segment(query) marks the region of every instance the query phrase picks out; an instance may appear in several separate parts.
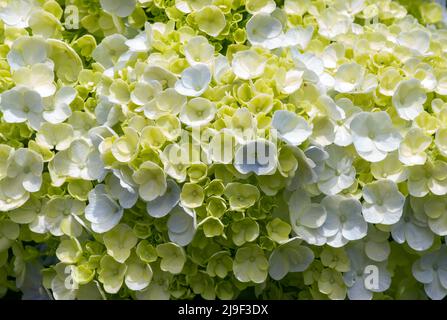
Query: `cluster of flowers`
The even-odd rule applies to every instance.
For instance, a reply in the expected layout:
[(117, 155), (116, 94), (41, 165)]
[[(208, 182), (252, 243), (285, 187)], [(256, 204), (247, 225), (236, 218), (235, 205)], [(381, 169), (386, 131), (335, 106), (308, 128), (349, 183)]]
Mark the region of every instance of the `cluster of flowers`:
[[(437, 3), (424, 1), (350, 0), (8, 0), (0, 2), (0, 91), (0, 297), (9, 290), (22, 292), (24, 299), (187, 299), (199, 295), (205, 299), (251, 297), (278, 299), (367, 299), (444, 298), (447, 294), (447, 30), (445, 10)], [(369, 286), (368, 277), (377, 276)]]

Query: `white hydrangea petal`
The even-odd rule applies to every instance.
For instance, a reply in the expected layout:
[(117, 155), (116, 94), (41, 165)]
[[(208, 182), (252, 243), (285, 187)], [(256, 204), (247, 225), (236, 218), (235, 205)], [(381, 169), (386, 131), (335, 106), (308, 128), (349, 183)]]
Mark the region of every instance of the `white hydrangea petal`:
[(181, 246), (185, 246), (189, 244), (192, 240), (195, 234), (196, 228), (195, 216), (192, 216), (188, 213), (181, 207), (177, 207), (170, 213), (170, 217), (167, 223), (168, 227), (168, 231), (169, 239), (173, 242)]
[(185, 96), (189, 96), (196, 97), (201, 95), (207, 90), (211, 80), (211, 73), (209, 68), (204, 64), (197, 64), (184, 70), (181, 75), (181, 79), (176, 82), (175, 86), (175, 90), (180, 94)]
[(363, 282), (363, 279), (357, 279), (352, 287), (348, 288), (348, 296), (350, 300), (371, 300), (373, 296), (372, 292), (366, 289)]
[(293, 145), (299, 145), (303, 142), (313, 133), (311, 128), (304, 118), (293, 113), (285, 110), (279, 110), (274, 113), (272, 120), (272, 127), (278, 131), (281, 138), (287, 142)]
[(373, 260), (379, 262), (385, 261), (388, 257), (390, 253), (390, 247), (388, 242), (387, 241), (381, 242), (368, 241), (365, 245), (365, 252), (368, 257)]
[(147, 202), (147, 211), (149, 215), (156, 218), (160, 218), (165, 216), (179, 203), (180, 199), (180, 194), (181, 190), (175, 181), (168, 179), (167, 182), (167, 188), (165, 194), (151, 201)]
[(269, 175), (273, 174), (277, 167), (277, 147), (271, 142), (266, 140), (260, 139), (252, 141), (240, 146), (235, 153), (234, 165), (237, 171), (243, 174), (247, 174), (252, 172), (258, 175)]
[(231, 66), (233, 71), (235, 75), (244, 80), (253, 79), (261, 76), (264, 72), (266, 64), (266, 59), (255, 51), (251, 50), (247, 50), (245, 51), (240, 51), (233, 55), (233, 58)]
[(409, 246), (415, 250), (420, 251), (424, 251), (428, 249), (432, 246), (434, 239), (434, 234), (427, 228), (422, 228), (417, 226), (413, 224), (407, 224), (405, 230), (405, 238)]
[(442, 300), (446, 295), (447, 297), (447, 288), (443, 287), (439, 279), (437, 274), (434, 275), (433, 281), (429, 283), (424, 285), (424, 287), (425, 291), (430, 298), (434, 300)]
[(265, 46), (268, 44), (268, 41), (279, 37), (281, 33), (283, 28), (281, 22), (274, 17), (268, 13), (260, 13), (252, 16), (247, 23), (246, 27), (247, 37), (250, 42), (254, 45), (258, 45)]
[(317, 228), (322, 226), (326, 220), (327, 214), (325, 209), (323, 206), (316, 204), (311, 204), (311, 206), (307, 208), (301, 217), (300, 216), (299, 222), (305, 226), (311, 228)]

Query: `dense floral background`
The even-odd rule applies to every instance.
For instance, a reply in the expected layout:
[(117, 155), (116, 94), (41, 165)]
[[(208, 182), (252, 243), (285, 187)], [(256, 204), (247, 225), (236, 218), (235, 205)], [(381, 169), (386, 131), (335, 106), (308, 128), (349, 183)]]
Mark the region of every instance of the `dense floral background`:
[(0, 0), (0, 297), (16, 295), (24, 299), (215, 299), (257, 298), (267, 299), (443, 299), (447, 294), (447, 12), (437, 2), (414, 0), (54, 0)]

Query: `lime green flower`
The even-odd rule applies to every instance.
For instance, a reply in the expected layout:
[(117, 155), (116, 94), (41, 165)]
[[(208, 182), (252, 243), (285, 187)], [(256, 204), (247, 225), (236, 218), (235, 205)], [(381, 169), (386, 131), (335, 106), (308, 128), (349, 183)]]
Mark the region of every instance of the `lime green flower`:
[(143, 262), (136, 257), (134, 257), (126, 261), (127, 268), (125, 278), (125, 283), (128, 288), (135, 291), (140, 291), (144, 289), (149, 285), (151, 281), (153, 276), (153, 272), (151, 266), (147, 263)]
[(132, 229), (128, 225), (124, 224), (119, 224), (111, 230), (105, 233), (103, 237), (104, 243), (107, 249), (107, 253), (117, 261), (120, 263), (124, 263), (129, 257), (131, 253), (131, 249), (135, 247), (138, 241)]
[(73, 238), (61, 241), (56, 251), (56, 255), (59, 260), (63, 263), (68, 264), (73, 264), (77, 263), (80, 259), (83, 253), (82, 248), (79, 242), (76, 238)]
[(207, 217), (199, 223), (197, 227), (198, 227), (202, 226), (205, 236), (209, 238), (213, 237), (220, 236), (222, 235), (225, 227), (219, 219), (215, 217)]
[(15, 223), (11, 221), (7, 220), (4, 220), (0, 221), (0, 252), (2, 252), (10, 248), (13, 243), (13, 241), (17, 239), (20, 235), (20, 231), (19, 226)]
[(300, 245), (301, 241), (297, 238), (293, 238), (279, 246), (273, 251), (269, 259), (269, 275), (276, 280), (280, 280), (290, 272), (301, 272), (307, 269), (314, 259), (314, 254), (310, 248)]
[(210, 6), (205, 6), (196, 12), (194, 14), (194, 19), (200, 31), (201, 31), (213, 37), (217, 37), (223, 30), (225, 28), (226, 22), (225, 16), (219, 8), (213, 5), (208, 5)]
[(179, 246), (174, 243), (171, 242), (158, 245), (156, 249), (158, 255), (161, 259), (160, 268), (164, 271), (169, 272), (173, 274), (177, 274), (181, 272), (186, 261), (186, 255), (183, 249)]
[(259, 246), (252, 244), (239, 248), (236, 253), (233, 263), (233, 270), (234, 274), (238, 281), (245, 282), (263, 283), (266, 279), (268, 274), (268, 268), (269, 266), (268, 261), (264, 254), (263, 250)]
[(324, 266), (335, 270), (339, 272), (345, 272), (349, 271), (350, 267), (350, 261), (346, 252), (343, 248), (337, 248), (325, 247), (320, 254), (320, 260)]
[(245, 243), (254, 241), (259, 235), (259, 226), (257, 222), (249, 218), (245, 218), (238, 221), (233, 222), (231, 226), (232, 234), (232, 240), (237, 246), (241, 246)]
[(274, 218), (273, 220), (268, 223), (266, 227), (268, 236), (274, 241), (278, 243), (282, 243), (288, 240), (289, 236), (290, 233), (292, 229), (290, 225), (282, 220), (278, 218)]
[(318, 281), (318, 287), (321, 292), (328, 295), (330, 299), (335, 300), (342, 300), (346, 298), (347, 289), (342, 277), (341, 273), (331, 269), (324, 269), (322, 272)]
[(243, 210), (248, 208), (254, 205), (259, 198), (260, 197), (260, 193), (257, 187), (249, 184), (235, 183), (230, 183), (225, 187), (224, 195), (228, 198), (230, 205), (230, 210)]
[(233, 261), (229, 253), (230, 252), (222, 251), (216, 253), (212, 256), (210, 258), (207, 264), (206, 272), (212, 277), (216, 276), (223, 279), (232, 271), (233, 265)]
[(115, 294), (121, 289), (127, 269), (127, 265), (117, 262), (114, 258), (110, 257), (112, 256), (104, 255), (100, 261), (100, 267), (98, 273), (98, 279), (103, 285), (106, 292), (111, 294)]
[(183, 186), (182, 191), (180, 195), (181, 202), (183, 206), (190, 208), (196, 208), (202, 205), (202, 204), (204, 200), (204, 193), (203, 189), (200, 185), (192, 183), (185, 183)]
[(208, 198), (206, 208), (208, 215), (210, 215), (217, 218), (221, 218), (225, 213), (227, 209), (227, 206), (225, 201), (222, 197), (213, 196)]

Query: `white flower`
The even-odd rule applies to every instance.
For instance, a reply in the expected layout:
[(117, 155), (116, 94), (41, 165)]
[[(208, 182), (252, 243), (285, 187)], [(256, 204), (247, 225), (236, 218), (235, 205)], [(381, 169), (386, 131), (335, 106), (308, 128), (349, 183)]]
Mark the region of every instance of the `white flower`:
[(105, 233), (113, 228), (118, 225), (123, 215), (123, 208), (118, 205), (118, 203), (109, 196), (106, 190), (106, 186), (103, 184), (99, 184), (93, 189), (89, 192), (88, 197), (89, 203), (85, 209), (85, 216), (87, 220), (91, 222), (92, 230), (98, 233)]
[(310, 198), (303, 189), (297, 189), (291, 196), (288, 203), (290, 222), (293, 230), (299, 238), (310, 244), (320, 246), (326, 243), (326, 231), (332, 231), (330, 230), (325, 230), (323, 227), (327, 219), (327, 213), (325, 208), (322, 204), (312, 203)]
[(289, 147), (295, 156), (297, 160), (298, 167), (300, 171), (300, 174), (295, 174), (290, 183), (287, 190), (295, 190), (299, 187), (304, 188), (310, 184), (317, 183), (319, 174), (323, 166), (324, 162), (329, 156), (327, 152), (323, 148), (315, 146), (312, 146), (304, 152), (297, 147)]
[(403, 215), (399, 222), (393, 225), (391, 232), (393, 238), (397, 243), (402, 244), (405, 242), (413, 249), (417, 251), (424, 251), (428, 249), (432, 246), (434, 239), (434, 233), (428, 228), (426, 215), (415, 214), (410, 203), (410, 199), (409, 196), (406, 200), (403, 211)]
[(363, 188), (363, 197), (364, 201), (362, 210), (365, 220), (370, 223), (390, 225), (394, 224), (399, 221), (400, 217), (402, 216), (405, 197), (398, 189), (396, 184), (389, 180), (380, 180), (367, 184)]
[(355, 182), (356, 170), (352, 165), (353, 161), (352, 157), (343, 149), (334, 145), (330, 145), (326, 150), (329, 156), (323, 164), (318, 176), (319, 180), (318, 183), (318, 187), (325, 195), (334, 195), (339, 193), (343, 190), (350, 187)]
[(247, 37), (252, 45), (259, 45), (271, 49), (277, 48), (282, 45), (281, 40), (282, 31), (283, 27), (280, 21), (274, 17), (269, 13), (260, 13), (252, 16), (247, 23), (246, 27)]
[(24, 189), (23, 184), (19, 179), (11, 178), (5, 178), (0, 181), (0, 211), (4, 212), (13, 210), (20, 207), (26, 203), (30, 197), (30, 193)]
[(335, 7), (337, 11), (347, 15), (351, 15), (352, 16), (357, 14), (363, 10), (366, 6), (365, 0), (336, 0), (334, 3), (334, 7)]
[(338, 63), (345, 55), (345, 48), (343, 44), (338, 42), (335, 42), (331, 44), (325, 47), (325, 48), (321, 54), (321, 58), (323, 62), (325, 68), (331, 69), (335, 69), (338, 65)]
[[(331, 121), (333, 127), (333, 143), (339, 146), (349, 146), (352, 142), (352, 137), (350, 128), (350, 124), (354, 115), (362, 110), (361, 109), (353, 105), (352, 101), (346, 98), (341, 98), (335, 101), (327, 96), (321, 96), (318, 100), (319, 105), (323, 108), (324, 113), (327, 114)], [(332, 141), (332, 134), (329, 132), (329, 137), (325, 137), (328, 141)], [(322, 130), (323, 136), (324, 134), (324, 130)]]
[(44, 100), (44, 107), (43, 118), (47, 121), (51, 123), (55, 124), (63, 122), (71, 116), (72, 112), (70, 105), (74, 100), (76, 98), (77, 92), (74, 88), (65, 86), (59, 89), (55, 95)]
[(221, 82), (225, 80), (227, 75), (232, 74), (232, 70), (229, 62), (227, 57), (220, 54), (218, 54), (215, 58), (214, 60), (213, 77), (216, 83), (220, 84)]
[(36, 92), (23, 87), (14, 87), (14, 88), (5, 92), (1, 96), (0, 109), (3, 113), (3, 121), (10, 123), (22, 123), (27, 121), (34, 130), (38, 130), (43, 121), (42, 117), (43, 103), (41, 96)]
[(89, 141), (80, 138), (73, 141), (68, 149), (58, 152), (52, 161), (54, 167), (54, 171), (60, 176), (88, 180), (97, 180), (104, 174), (104, 164), (102, 161), (99, 153)]
[(54, 83), (54, 76), (53, 67), (47, 64), (38, 63), (40, 64), (35, 64), (29, 67), (22, 67), (16, 70), (13, 74), (12, 78), (15, 83), (19, 86), (23, 86), (35, 91), (39, 93), (43, 97), (48, 97), (54, 94), (56, 90), (56, 87)]
[(254, 140), (242, 145), (236, 150), (234, 164), (237, 171), (243, 174), (246, 174), (252, 172), (258, 175), (270, 175), (274, 173), (277, 167), (277, 148), (272, 142), (262, 139)]
[(426, 31), (420, 30), (403, 31), (399, 34), (397, 38), (397, 43), (402, 46), (403, 46), (412, 50), (414, 54), (419, 55), (426, 55), (430, 47), (430, 35)]
[(387, 153), (398, 149), (401, 139), (401, 135), (394, 129), (389, 115), (385, 111), (379, 112), (361, 112), (356, 114), (351, 121), (350, 126), (354, 145), (359, 155), (366, 160), (372, 162), (377, 162), (385, 159)]
[(278, 246), (271, 254), (269, 260), (269, 275), (275, 280), (280, 280), (286, 276), (290, 272), (302, 272), (307, 269), (314, 259), (314, 254), (312, 250), (307, 247), (303, 246), (298, 238), (293, 238)]
[(159, 118), (165, 115), (176, 115), (183, 109), (187, 102), (187, 98), (172, 88), (169, 88), (165, 90), (156, 94), (155, 98), (150, 101), (146, 104), (141, 107), (136, 109), (137, 112), (143, 111), (145, 116), (150, 119), (154, 120)]
[(317, 21), (319, 26), (318, 31), (320, 35), (333, 41), (339, 35), (347, 33), (351, 28), (352, 22), (352, 18), (348, 16), (336, 11), (335, 8), (328, 8), (323, 11), (320, 15)]
[(115, 15), (119, 17), (126, 17), (130, 15), (131, 15), (135, 8), (136, 4), (136, 0), (100, 0), (101, 7), (107, 12), (113, 15)]
[(240, 51), (233, 55), (232, 65), (232, 69), (236, 76), (244, 80), (253, 79), (263, 75), (266, 64), (266, 59), (255, 51), (253, 50), (247, 50), (245, 51)]
[(286, 71), (282, 69), (278, 75), (277, 84), (278, 88), (282, 91), (280, 92), (286, 94), (291, 94), (296, 91), (301, 87), (303, 80), (303, 73), (305, 72), (298, 70), (293, 70)]
[(79, 216), (84, 213), (85, 205), (82, 201), (66, 196), (56, 196), (49, 199), (37, 213), (34, 219), (29, 225), (31, 231), (42, 234), (49, 232), (54, 236), (59, 236), (67, 235), (71, 237), (79, 237), (82, 233), (83, 228), (79, 221), (83, 223)]
[(347, 63), (340, 66), (337, 70), (334, 77), (335, 79), (335, 84), (334, 89), (342, 93), (347, 93), (356, 91), (361, 86), (363, 79), (365, 75), (365, 68), (357, 63)]
[(298, 146), (304, 142), (312, 133), (312, 128), (306, 121), (303, 117), (299, 116), (292, 112), (284, 110), (279, 110), (274, 113), (271, 126), (278, 131), (280, 138), (290, 144)]
[(43, 160), (42, 156), (36, 152), (30, 149), (26, 148), (21, 148), (16, 150), (13, 154), (11, 161), (8, 168), (8, 177), (13, 178), (21, 182), (24, 189), (29, 192), (36, 192), (40, 189), (42, 182)]
[(326, 72), (325, 72), (323, 60), (316, 56), (315, 54), (307, 52), (302, 54), (296, 48), (292, 48), (291, 51), (293, 59), (298, 69), (304, 72), (303, 75), (303, 79), (314, 83), (318, 85), (323, 85), (325, 90), (333, 87), (335, 81), (333, 77)]
[(132, 102), (139, 106), (142, 106), (149, 103), (158, 94), (163, 91), (162, 86), (159, 81), (153, 80), (148, 81), (150, 82), (137, 82), (134, 87), (131, 93), (130, 97)]
[(214, 46), (211, 45), (205, 37), (201, 36), (195, 36), (190, 39), (184, 47), (184, 54), (186, 59), (191, 66), (202, 63), (207, 64), (211, 62), (214, 57)]
[(148, 65), (144, 70), (143, 77), (143, 81), (154, 86), (153, 81), (157, 81), (162, 87), (162, 89), (174, 87), (177, 81), (177, 77), (173, 73), (161, 66), (153, 65)]
[(325, 208), (327, 213), (327, 219), (323, 227), (326, 231), (327, 239), (327, 244), (333, 247), (341, 247), (345, 245), (350, 241), (359, 240), (366, 236), (368, 227), (361, 213), (362, 211), (362, 207), (359, 201), (352, 197), (346, 197), (338, 195), (333, 196), (328, 196), (323, 199), (321, 203)]
[(15, 40), (12, 45), (10, 50), (7, 55), (7, 60), (10, 67), (13, 72), (23, 67), (28, 67), (32, 66), (36, 64), (47, 64), (53, 67), (53, 62), (48, 59), (49, 46), (43, 37), (37, 36), (22, 36)]
[(151, 201), (147, 202), (146, 210), (149, 215), (156, 218), (160, 218), (165, 216), (170, 213), (173, 208), (176, 207), (180, 200), (180, 195), (181, 191), (180, 188), (176, 182), (168, 178), (166, 192), (162, 195), (158, 197)]
[(106, 177), (105, 182), (106, 190), (112, 199), (119, 201), (120, 206), (126, 209), (131, 208), (134, 206), (138, 199), (138, 194), (136, 185), (133, 181), (129, 181), (132, 177), (127, 177), (126, 181), (124, 181), (123, 172), (115, 169), (112, 174)]
[(112, 35), (105, 37), (101, 42), (94, 50), (92, 54), (92, 57), (105, 68), (108, 69), (113, 67), (123, 53), (124, 53), (129, 49), (126, 43), (127, 39), (123, 35), (119, 34), (112, 34)]
[(99, 101), (95, 109), (95, 114), (97, 123), (104, 126), (112, 127), (118, 123), (119, 121), (123, 119), (123, 114), (121, 106), (113, 103), (105, 96), (100, 96)]
[(150, 50), (151, 49), (152, 35), (152, 30), (151, 26), (149, 22), (145, 22), (145, 30), (140, 32), (139, 34), (132, 39), (126, 41), (125, 44), (129, 47), (130, 51), (135, 52), (146, 52)]
[(409, 80), (405, 80), (400, 82), (392, 98), (393, 105), (396, 109), (400, 117), (405, 120), (413, 120), (424, 110), (423, 105), (427, 99), (427, 96), (425, 92), (421, 87), (419, 80), (415, 79), (411, 79)]
[(298, 26), (299, 27), (290, 28), (285, 34), (282, 40), (286, 43), (281, 43), (281, 47), (289, 46), (292, 47), (297, 46), (299, 49), (304, 50), (306, 49), (312, 38), (314, 30), (313, 26), (308, 26), (305, 28)]
[(38, 4), (33, 0), (8, 0), (6, 6), (4, 6), (4, 1), (0, 10), (0, 18), (6, 25), (17, 28), (25, 28), (29, 27), (29, 20), (34, 12), (38, 9)]
[(207, 90), (211, 80), (211, 73), (209, 67), (204, 64), (196, 64), (186, 69), (182, 72), (181, 77), (175, 84), (175, 90), (180, 94), (185, 96), (189, 96), (196, 97), (201, 95)]
[(189, 244), (192, 240), (195, 234), (197, 226), (196, 223), (196, 217), (194, 212), (184, 208), (177, 206), (171, 211), (170, 216), (167, 223), (169, 239), (173, 242), (181, 246), (185, 246)]
[(418, 128), (413, 128), (408, 131), (406, 135), (402, 141), (399, 148), (399, 159), (403, 164), (411, 166), (414, 165), (423, 165), (426, 161), (427, 155), (424, 151), (429, 147), (432, 141), (431, 137), (425, 135), (423, 130)]
[(185, 124), (192, 127), (202, 126), (206, 125), (211, 122), (214, 118), (217, 111), (216, 104), (204, 98), (199, 97), (189, 100), (184, 106), (179, 116), (180, 120)]
[(424, 289), (426, 293), (431, 299), (440, 300), (444, 298), (447, 294), (447, 249), (445, 245), (433, 252), (427, 253), (414, 263), (412, 267), (412, 274), (418, 281), (424, 284)]
[[(350, 260), (350, 270), (342, 275), (348, 288), (348, 298), (351, 300), (371, 300), (373, 296), (373, 292), (384, 292), (391, 286), (391, 276), (384, 263), (378, 263), (368, 258), (364, 252), (362, 242), (357, 245), (346, 249)], [(365, 271), (367, 266), (372, 266), (377, 268), (378, 282), (376, 287), (371, 287), (367, 286), (368, 283), (367, 278), (370, 273)]]
[(435, 91), (437, 93), (441, 95), (447, 95), (447, 72), (441, 72), (437, 77), (437, 85)]
[(328, 116), (331, 120), (335, 121), (339, 121), (345, 119), (347, 115), (344, 109), (344, 105), (352, 107), (352, 103), (349, 99), (343, 98), (337, 101), (337, 103), (330, 97), (326, 95), (322, 95), (324, 96), (319, 97), (317, 101), (318, 105), (322, 110), (323, 114)]

